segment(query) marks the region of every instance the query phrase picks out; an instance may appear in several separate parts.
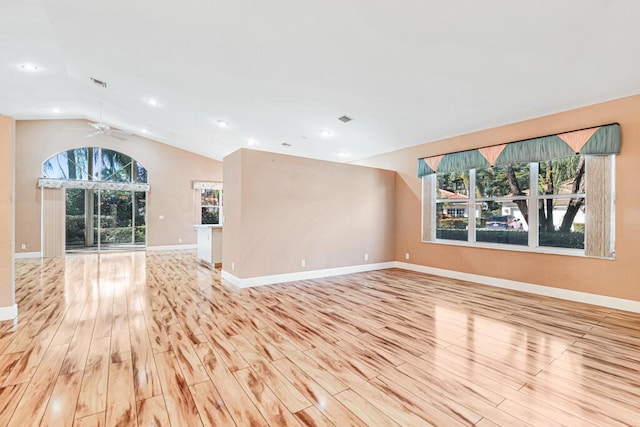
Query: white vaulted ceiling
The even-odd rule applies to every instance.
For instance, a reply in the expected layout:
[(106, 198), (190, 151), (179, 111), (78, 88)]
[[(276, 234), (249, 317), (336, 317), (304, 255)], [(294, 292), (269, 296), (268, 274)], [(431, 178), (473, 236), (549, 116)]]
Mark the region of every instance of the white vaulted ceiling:
[[(98, 120), (98, 99), (104, 103), (104, 121), (138, 134), (145, 128), (152, 138), (218, 159), (255, 139), (260, 149), (330, 160), (350, 161), (417, 144), (620, 97), (640, 93), (640, 1), (631, 0), (453, 1), (415, 0), (231, 1), (205, 0), (0, 0), (0, 112), (19, 119), (80, 117)], [(37, 63), (38, 72), (23, 72), (20, 64)], [(90, 76), (107, 82), (107, 89), (92, 84)], [(345, 114), (354, 119), (346, 125), (336, 119)], [(146, 101), (156, 98), (162, 105), (154, 108)], [(216, 126), (218, 119), (230, 124), (226, 129)]]

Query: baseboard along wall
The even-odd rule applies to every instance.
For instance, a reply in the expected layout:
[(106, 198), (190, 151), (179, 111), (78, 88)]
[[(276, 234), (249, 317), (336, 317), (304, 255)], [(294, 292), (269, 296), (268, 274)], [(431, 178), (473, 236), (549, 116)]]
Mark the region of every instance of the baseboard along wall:
[(319, 270), (306, 271), (248, 278), (239, 278), (223, 269), (221, 274), (221, 278), (237, 287), (242, 288), (297, 281), (370, 271), (392, 268), (396, 268), (460, 280), (539, 295), (627, 311), (640, 313), (640, 301), (630, 300), (571, 290), (479, 275), (396, 261), (368, 264)]

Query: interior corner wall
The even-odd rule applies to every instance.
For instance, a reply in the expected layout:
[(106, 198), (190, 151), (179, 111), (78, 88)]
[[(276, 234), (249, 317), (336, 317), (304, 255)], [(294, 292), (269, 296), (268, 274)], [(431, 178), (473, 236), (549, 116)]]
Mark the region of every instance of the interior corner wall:
[(223, 179), (224, 185), (223, 202), (222, 265), (223, 269), (237, 277), (235, 262), (240, 259), (243, 239), (242, 218), (242, 156), (246, 150), (239, 150), (223, 158)]
[[(391, 171), (244, 149), (224, 158), (225, 208), (223, 269), (240, 279), (343, 267), (392, 261), (394, 256), (394, 205), (395, 173)], [(366, 253), (369, 260), (363, 260)]]
[(13, 250), (14, 210), (14, 198), (15, 124), (14, 120), (10, 117), (0, 115), (0, 320), (6, 320), (15, 317), (15, 309), (14, 286), (15, 276)]
[[(38, 178), (42, 176), (42, 163), (55, 154), (70, 149), (89, 146), (97, 146), (118, 151), (128, 155), (141, 163), (148, 171), (150, 190), (147, 196), (147, 246), (192, 245), (196, 243), (196, 233), (192, 226), (199, 222), (194, 216), (194, 192), (192, 188), (192, 180), (213, 181), (222, 181), (222, 162), (142, 137), (131, 135), (124, 141), (102, 136), (87, 139), (82, 132), (74, 131), (68, 128), (85, 128), (87, 122), (83, 120), (27, 120), (16, 122), (16, 219), (15, 238), (16, 252), (41, 252), (41, 192), (37, 185)], [(26, 249), (21, 249), (22, 244), (26, 245)]]
[[(638, 256), (638, 243), (640, 239), (640, 199), (637, 195), (637, 184), (640, 180), (640, 95), (637, 95), (482, 131), (420, 145), (364, 160), (359, 164), (397, 170), (396, 187), (395, 260), (436, 268), (607, 296), (640, 301), (640, 264)], [(503, 143), (601, 125), (610, 123), (620, 123), (622, 135), (621, 153), (615, 158), (615, 260), (535, 253), (421, 242), (421, 180), (417, 178), (416, 163), (418, 158)], [(411, 261), (405, 261), (406, 252), (410, 253)]]

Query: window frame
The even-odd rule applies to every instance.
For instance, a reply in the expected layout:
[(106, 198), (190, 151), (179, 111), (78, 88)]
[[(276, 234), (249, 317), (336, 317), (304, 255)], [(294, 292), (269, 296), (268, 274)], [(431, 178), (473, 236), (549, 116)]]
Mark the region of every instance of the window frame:
[[(199, 193), (200, 203), (200, 224), (205, 225), (223, 225), (223, 189), (205, 188), (201, 188)], [(204, 217), (203, 213), (206, 208), (218, 208), (218, 223), (204, 223), (203, 221)], [(204, 199), (204, 191), (218, 191), (219, 195), (218, 200), (218, 204), (216, 205), (203, 204), (202, 202)]]
[[(438, 199), (438, 181), (435, 173), (423, 176), (421, 180), (422, 199), (421, 214), (421, 242), (423, 243), (503, 250), (521, 252), (539, 253), (585, 257), (613, 260), (616, 258), (615, 249), (615, 178), (612, 181), (611, 196), (613, 200), (611, 207), (611, 241), (612, 253), (611, 257), (602, 257), (586, 255), (586, 246), (582, 249), (567, 248), (539, 245), (539, 214), (538, 209), (531, 210), (531, 207), (537, 207), (539, 201), (549, 199), (561, 199), (584, 198), (587, 203), (587, 194), (589, 190), (585, 186), (585, 193), (553, 195), (539, 194), (538, 184), (539, 162), (529, 162), (529, 196), (498, 197), (494, 198), (476, 197), (476, 168), (468, 170), (469, 182), (467, 205), (468, 238), (464, 241), (460, 240), (442, 239), (437, 238), (435, 229), (431, 231), (434, 240), (425, 240), (426, 232), (425, 226), (427, 210), (433, 218), (428, 221), (429, 226), (436, 227), (437, 204), (451, 199)], [(509, 202), (526, 199), (530, 208), (528, 226), (528, 245), (519, 245), (476, 241), (476, 205), (487, 201), (502, 202)], [(610, 159), (611, 175), (615, 177), (615, 155), (607, 155)], [(588, 216), (585, 220), (585, 239), (588, 225)], [(433, 196), (426, 200), (426, 194)], [(427, 186), (432, 186), (427, 194)]]

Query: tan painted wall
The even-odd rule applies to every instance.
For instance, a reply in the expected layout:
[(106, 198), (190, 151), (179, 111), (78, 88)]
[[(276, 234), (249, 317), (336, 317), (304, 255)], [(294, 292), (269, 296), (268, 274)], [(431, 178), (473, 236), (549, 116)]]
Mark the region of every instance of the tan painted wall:
[[(395, 259), (403, 262), (406, 251), (411, 254), (411, 263), (445, 269), (634, 300), (640, 300), (640, 199), (637, 186), (640, 181), (640, 95), (609, 102), (448, 139), (418, 146), (365, 160), (362, 164), (399, 171), (396, 181), (396, 248)], [(416, 177), (416, 160), (421, 157), (475, 148), (615, 122), (620, 123), (622, 134), (621, 154), (616, 157), (616, 194), (615, 237), (616, 260), (607, 260), (467, 247), (421, 242), (421, 180)]]
[[(243, 149), (224, 158), (225, 210), (223, 268), (237, 277), (244, 278), (390, 261), (394, 253), (394, 238), (393, 234), (395, 173), (390, 171)], [(301, 267), (301, 259), (306, 259), (306, 267)], [(369, 261), (364, 261), (364, 253), (369, 254)], [(231, 262), (235, 263), (235, 269), (231, 271)]]
[(14, 271), (13, 248), (13, 226), (14, 222), (13, 191), (14, 175), (15, 121), (10, 117), (0, 115), (0, 308), (14, 305)]
[(238, 150), (223, 159), (224, 170), (223, 177), (224, 186), (223, 205), (223, 231), (222, 235), (223, 239), (222, 263), (223, 269), (236, 276), (238, 272), (234, 265), (239, 261), (243, 244), (242, 211), (242, 158), (246, 150)]
[[(85, 138), (83, 132), (67, 130), (67, 128), (86, 128), (86, 120), (40, 120), (36, 121), (17, 121), (16, 130), (16, 252), (39, 252), (41, 248), (41, 192), (37, 187), (37, 179), (42, 176), (42, 163), (56, 153), (76, 147), (99, 146), (119, 151), (136, 159), (148, 170), (150, 187), (147, 203), (147, 246), (175, 245), (181, 244), (195, 244), (197, 235), (192, 226), (196, 222), (194, 206), (195, 193), (192, 189), (192, 180), (222, 181), (222, 166), (221, 162), (142, 137), (129, 136), (125, 142), (106, 137)], [(26, 250), (19, 249), (22, 243), (28, 245)], [(159, 218), (160, 214), (164, 216), (163, 222)]]

